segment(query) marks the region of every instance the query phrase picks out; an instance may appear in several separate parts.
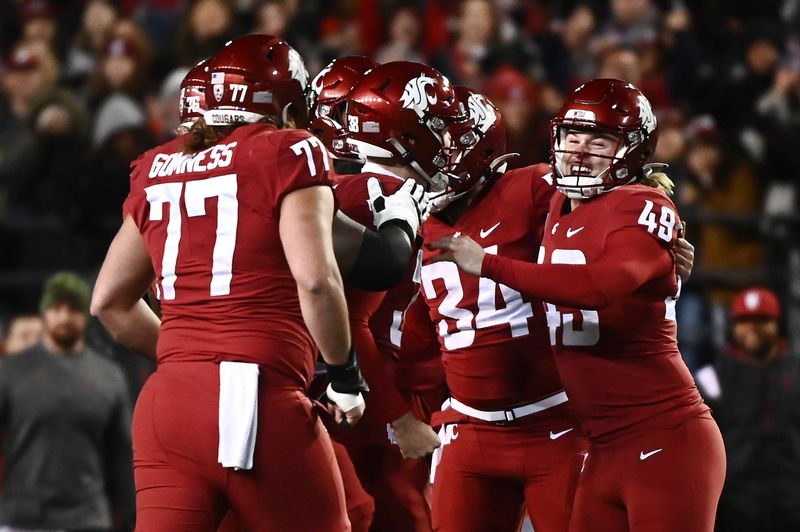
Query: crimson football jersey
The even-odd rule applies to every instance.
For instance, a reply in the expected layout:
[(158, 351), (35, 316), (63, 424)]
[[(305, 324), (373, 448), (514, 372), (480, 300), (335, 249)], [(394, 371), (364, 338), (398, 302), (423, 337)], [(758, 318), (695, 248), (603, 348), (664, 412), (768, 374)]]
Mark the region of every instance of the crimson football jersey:
[[(412, 277), (414, 262), (412, 259), (408, 273), (400, 284), (387, 291), (376, 292), (363, 290), (346, 284), (345, 289), (354, 344), (366, 379), (370, 384), (371, 390), (367, 396), (368, 407), (364, 417), (358, 425), (348, 430), (351, 435), (356, 435), (363, 440), (366, 433), (382, 442), (386, 441), (386, 423), (393, 421), (408, 411), (408, 406), (393, 384), (393, 379), (403, 313), (413, 297), (416, 290)], [(362, 173), (337, 176), (337, 183), (334, 190), (339, 210), (355, 221), (372, 230), (377, 230), (372, 212), (369, 207), (368, 180), (374, 176), (380, 181), (384, 194), (394, 194), (406, 180), (390, 174), (376, 165), (367, 162), (362, 169)]]
[[(532, 402), (562, 390), (547, 337), (547, 329), (541, 302), (487, 278), (480, 278), (461, 272), (453, 262), (432, 262), (439, 251), (424, 248), (421, 274), (422, 286), (421, 293), (428, 305), (430, 317), (437, 328), (448, 385), (452, 396), (471, 407), (486, 410), (497, 410)], [(465, 211), (452, 226), (433, 215), (422, 227), (424, 242), (434, 242), (443, 237), (458, 234), (472, 237), (489, 253), (535, 262), (550, 199), (554, 190), (548, 165), (540, 164), (510, 171), (498, 179), (481, 199)]]
[(156, 275), (156, 290), (163, 314), (157, 352), (159, 362), (232, 360), (259, 363), (289, 378), (292, 383), (306, 387), (313, 371), (316, 348), (302, 318), (296, 286), (285, 257), (279, 234), (280, 205), (285, 194), (309, 186), (329, 186), (330, 159), (320, 141), (304, 130), (279, 130), (263, 123), (239, 127), (214, 146), (194, 154), (180, 153), (185, 137), (179, 137), (143, 154), (132, 165), (130, 188), (122, 213), (132, 216), (143, 237)]
[[(553, 197), (538, 260), (539, 264), (598, 265), (602, 260), (612, 271), (616, 262), (634, 256), (641, 271), (656, 263), (667, 263), (666, 274), (649, 278), (631, 294), (614, 299), (600, 309), (576, 309), (546, 303), (547, 330), (554, 349), (559, 372), (571, 401), (584, 422), (588, 436), (599, 438), (631, 425), (665, 414), (678, 418), (707, 411), (679, 352), (676, 339), (675, 302), (681, 288), (671, 251), (680, 223), (675, 206), (667, 196), (654, 188), (643, 185), (632, 185), (617, 188), (585, 203), (569, 213), (569, 200), (560, 193)], [(615, 282), (610, 276), (596, 279), (598, 286)], [(567, 277), (563, 282), (567, 286), (571, 281)], [(652, 254), (654, 248), (661, 256)], [(653, 238), (661, 247), (652, 244)]]

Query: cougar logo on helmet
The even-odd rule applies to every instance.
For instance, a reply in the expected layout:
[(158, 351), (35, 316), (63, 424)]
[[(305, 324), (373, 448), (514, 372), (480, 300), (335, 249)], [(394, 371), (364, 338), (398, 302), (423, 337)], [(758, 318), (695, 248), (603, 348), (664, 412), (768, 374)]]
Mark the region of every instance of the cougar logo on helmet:
[(317, 75), (312, 81), (311, 86), (314, 93), (318, 96), (323, 89), (323, 80), (326, 74), (332, 70), (332, 64), (330, 64), (324, 68)]
[(640, 118), (642, 123), (642, 127), (649, 133), (651, 133), (657, 128), (657, 121), (649, 101), (647, 99), (643, 94), (639, 94), (637, 98), (639, 102), (640, 110)]
[(484, 98), (479, 94), (471, 94), (468, 99), (467, 103), (469, 108), (470, 118), (474, 123), (476, 128), (485, 133), (496, 121), (496, 114), (485, 102)]
[(436, 85), (436, 80), (424, 74), (419, 74), (421, 75), (408, 81), (405, 86), (403, 93), (400, 99), (404, 108), (412, 109), (420, 115), (427, 110), (429, 106), (437, 103), (436, 95), (429, 95), (426, 90), (426, 87)]
[(305, 89), (307, 85), (308, 77), (308, 73), (304, 65), (302, 58), (298, 52), (291, 47), (288, 51), (289, 69), (292, 78), (300, 82), (301, 86)]

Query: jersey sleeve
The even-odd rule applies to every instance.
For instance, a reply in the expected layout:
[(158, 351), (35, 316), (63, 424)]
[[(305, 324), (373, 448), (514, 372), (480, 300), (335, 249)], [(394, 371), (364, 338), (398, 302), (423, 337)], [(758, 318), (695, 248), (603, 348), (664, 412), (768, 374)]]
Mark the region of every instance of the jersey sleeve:
[(589, 264), (584, 265), (562, 264), (536, 264), (500, 256), (485, 254), (481, 275), (502, 283), (523, 293), (562, 306), (586, 309), (600, 309), (621, 298), (632, 293), (646, 282), (667, 274), (674, 265), (671, 253), (637, 229), (628, 227), (617, 231), (606, 239), (606, 245), (601, 255)]
[(142, 185), (140, 175), (143, 156), (139, 157), (130, 164), (130, 185), (129, 192), (123, 203), (122, 210), (122, 217), (123, 221), (129, 216), (131, 216), (139, 229), (141, 230), (147, 210), (146, 206), (147, 202), (146, 194)]
[(274, 207), (278, 209), (284, 197), (294, 191), (313, 186), (332, 186), (333, 182), (332, 166), (329, 154), (320, 141), (307, 131), (299, 130), (286, 130), (280, 141), (277, 154), (274, 189), (275, 202)]
[(441, 357), (441, 353), (436, 326), (431, 319), (427, 305), (422, 295), (418, 294), (405, 313), (403, 323), (401, 348), (399, 355), (401, 362), (408, 363), (419, 360), (428, 360)]

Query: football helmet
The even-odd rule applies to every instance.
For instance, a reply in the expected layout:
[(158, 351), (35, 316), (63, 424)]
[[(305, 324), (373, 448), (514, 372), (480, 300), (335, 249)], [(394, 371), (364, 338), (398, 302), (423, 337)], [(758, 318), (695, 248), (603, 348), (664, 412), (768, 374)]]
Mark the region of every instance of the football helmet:
[(445, 132), (449, 124), (466, 119), (466, 114), (458, 103), (449, 80), (435, 69), (419, 63), (398, 61), (377, 66), (364, 76), (348, 95), (345, 108), (347, 141), (360, 157), (385, 159), (410, 166), (427, 181), (432, 191), (439, 192), (445, 190), (448, 178), (441, 172), (447, 163)]
[(279, 120), (281, 127), (289, 117), (294, 119), (296, 127), (307, 127), (308, 117), (305, 96), (308, 74), (300, 54), (282, 39), (267, 35), (247, 35), (228, 42), (223, 49), (209, 59), (207, 65), (208, 79), (206, 83), (206, 98), (207, 110), (204, 116), (207, 123), (213, 126), (223, 126), (244, 122), (256, 122), (265, 116), (269, 115)]
[(180, 86), (179, 105), (179, 129), (188, 130), (197, 119), (202, 117), (206, 108), (205, 93), (208, 76), (206, 70), (206, 65), (207, 59), (199, 63), (188, 72), (183, 79)]
[(343, 125), (344, 119), (344, 99), (364, 74), (379, 64), (365, 56), (346, 56), (332, 61), (314, 78), (310, 85), (307, 97), (309, 112), (309, 130), (321, 139), (323, 143), (334, 156), (342, 158), (357, 158), (345, 141), (346, 130)]
[[(591, 197), (638, 180), (643, 176), (643, 168), (654, 152), (657, 141), (657, 121), (650, 103), (640, 90), (631, 83), (615, 79), (595, 79), (580, 86), (568, 97), (560, 112), (551, 122), (551, 163), (558, 189), (568, 197), (578, 199)], [(581, 149), (570, 149), (565, 141), (569, 132), (601, 134), (613, 137), (616, 144), (613, 155), (604, 155)], [(605, 159), (609, 164), (600, 171), (592, 170), (591, 165), (580, 163), (591, 158)]]

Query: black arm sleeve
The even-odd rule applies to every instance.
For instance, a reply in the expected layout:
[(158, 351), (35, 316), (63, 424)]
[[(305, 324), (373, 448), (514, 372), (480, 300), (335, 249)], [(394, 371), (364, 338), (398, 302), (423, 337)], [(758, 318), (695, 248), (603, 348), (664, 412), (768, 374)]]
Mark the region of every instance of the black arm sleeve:
[(405, 228), (391, 222), (386, 222), (378, 232), (367, 229), (364, 233), (363, 241), (358, 253), (356, 261), (346, 282), (363, 290), (374, 291), (381, 291), (386, 290), (398, 284), (403, 278), (412, 255), (412, 242)]

